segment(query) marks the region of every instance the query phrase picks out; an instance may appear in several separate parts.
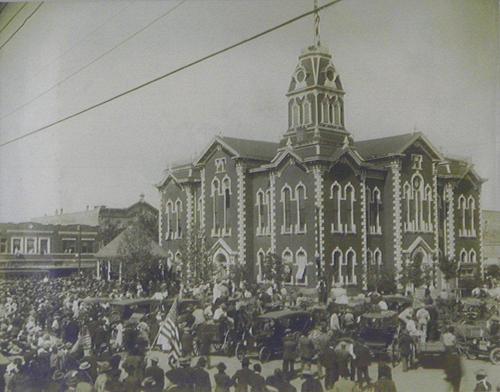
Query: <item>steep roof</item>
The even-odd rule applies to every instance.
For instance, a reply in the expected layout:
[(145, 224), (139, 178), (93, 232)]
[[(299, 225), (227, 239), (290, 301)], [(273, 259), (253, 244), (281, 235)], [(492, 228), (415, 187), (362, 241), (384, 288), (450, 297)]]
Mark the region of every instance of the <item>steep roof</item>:
[(396, 154), (401, 154), (406, 147), (410, 144), (415, 137), (415, 134), (412, 133), (408, 134), (404, 134), (380, 138), (360, 141), (355, 141), (354, 145), (357, 150), (364, 159), (372, 159), (384, 157)]
[[(122, 242), (126, 240), (126, 233), (132, 229), (132, 226), (130, 226), (124, 230), (105, 246), (98, 251), (95, 255), (95, 258), (102, 259), (111, 259), (120, 257), (119, 249), (122, 243)], [(153, 239), (149, 239), (149, 244), (152, 255), (158, 257), (167, 257), (168, 255), (165, 249), (161, 248)]]
[(217, 137), (222, 140), (234, 150), (237, 152), (238, 157), (243, 158), (262, 160), (266, 160), (270, 161), (275, 155), (278, 147), (278, 143), (265, 141), (238, 138), (222, 136)]
[(88, 210), (79, 212), (68, 213), (64, 213), (59, 215), (55, 215), (40, 217), (32, 218), (31, 221), (36, 223), (56, 225), (78, 225), (99, 226), (99, 217), (100, 211), (102, 207), (100, 206), (93, 209)]

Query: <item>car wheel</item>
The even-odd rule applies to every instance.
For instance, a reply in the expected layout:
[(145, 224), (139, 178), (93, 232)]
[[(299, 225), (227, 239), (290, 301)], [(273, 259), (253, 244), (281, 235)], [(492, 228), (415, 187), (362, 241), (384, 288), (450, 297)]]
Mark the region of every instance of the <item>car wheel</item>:
[(245, 352), (245, 348), (243, 343), (239, 342), (238, 342), (235, 349), (235, 355), (237, 358), (237, 359), (241, 361), (243, 359)]
[(500, 347), (495, 347), (490, 353), (489, 357), (491, 362), (496, 365), (500, 364)]
[(271, 355), (271, 353), (269, 349), (265, 347), (262, 347), (259, 352), (259, 360), (262, 362), (266, 362), (270, 359)]

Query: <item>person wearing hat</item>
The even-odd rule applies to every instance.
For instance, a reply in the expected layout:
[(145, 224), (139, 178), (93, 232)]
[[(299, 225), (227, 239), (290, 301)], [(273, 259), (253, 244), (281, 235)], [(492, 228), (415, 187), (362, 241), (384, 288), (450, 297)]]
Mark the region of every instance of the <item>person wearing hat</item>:
[(483, 369), (479, 369), (476, 373), (476, 384), (474, 389), (473, 392), (487, 392), (492, 391), (492, 385), (488, 382), (487, 378), (487, 374), (485, 370)]
[(82, 361), (79, 366), (78, 369), (79, 370), (78, 375), (79, 379), (86, 382), (93, 384), (93, 380), (89, 373), (89, 371), (91, 368), (91, 364), (87, 361)]
[(161, 390), (157, 385), (155, 379), (152, 377), (146, 377), (142, 382), (140, 391), (143, 392), (154, 392), (161, 391)]
[(110, 363), (108, 362), (105, 362), (101, 363), (98, 370), (99, 370), (98, 375), (94, 384), (96, 392), (104, 392), (105, 390), (106, 383), (108, 379), (108, 375), (107, 374), (111, 369)]
[(294, 334), (292, 334), (290, 329), (285, 329), (285, 336), (283, 340), (283, 364), (282, 369), (284, 374), (291, 377), (295, 370), (295, 362), (297, 358), (297, 340)]
[(158, 366), (159, 361), (158, 357), (154, 356), (150, 358), (151, 365), (145, 369), (145, 371), (144, 375), (147, 379), (147, 377), (152, 377), (154, 380), (156, 384), (156, 388), (160, 390), (160, 391), (163, 390), (165, 382), (165, 374), (163, 370), (163, 369)]
[(179, 367), (169, 370), (165, 375), (167, 379), (171, 384), (176, 386), (179, 392), (194, 392), (194, 385), (193, 370), (190, 365), (191, 361), (190, 357), (181, 357), (179, 360)]
[(215, 385), (215, 392), (230, 392), (230, 388), (233, 384), (233, 383), (231, 379), (225, 372), (226, 368), (227, 368), (225, 364), (223, 362), (219, 362), (216, 367), (218, 372), (214, 375)]
[(56, 370), (52, 375), (52, 379), (49, 383), (47, 387), (46, 392), (63, 392), (65, 387), (64, 382), (64, 372), (60, 370)]
[(460, 356), (457, 350), (451, 350), (453, 351), (448, 351), (445, 355), (444, 367), (445, 379), (450, 385), (453, 392), (460, 392), (460, 387), (461, 381), (463, 374), (462, 361)]
[(249, 369), (250, 362), (248, 358), (244, 357), (241, 362), (242, 368), (236, 371), (232, 377), (232, 381), (235, 386), (235, 392), (248, 392), (248, 388), (251, 384), (254, 375), (253, 371)]
[(262, 370), (261, 364), (257, 363), (253, 365), (254, 374), (251, 381), (251, 392), (267, 392), (266, 383), (265, 379), (264, 378), (261, 374)]
[(193, 370), (193, 376), (195, 384), (194, 388), (196, 392), (211, 392), (211, 382), (209, 373), (205, 369), (207, 362), (205, 357), (200, 357), (197, 362)]
[(304, 380), (301, 387), (301, 392), (323, 392), (323, 388), (320, 382), (314, 375), (310, 368), (310, 366), (306, 366), (302, 372), (302, 376)]

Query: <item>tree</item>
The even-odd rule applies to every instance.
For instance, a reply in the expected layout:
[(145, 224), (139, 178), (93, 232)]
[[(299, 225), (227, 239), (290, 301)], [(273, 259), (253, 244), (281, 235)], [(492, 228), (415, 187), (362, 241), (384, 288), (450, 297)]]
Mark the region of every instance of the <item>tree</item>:
[(264, 279), (269, 281), (273, 281), (277, 284), (280, 289), (282, 285), (284, 278), (284, 269), (283, 260), (276, 254), (272, 253), (268, 253), (265, 258), (263, 269), (263, 273)]
[(124, 235), (118, 247), (118, 253), (120, 258), (123, 263), (122, 275), (125, 279), (138, 277), (141, 281), (145, 282), (158, 280), (160, 275), (159, 259), (153, 255), (151, 246), (152, 238), (147, 230), (141, 222), (136, 222), (125, 230)]
[(395, 276), (395, 272), (394, 267), (390, 266), (387, 268), (385, 268), (379, 276), (377, 284), (378, 285), (377, 290), (384, 294), (391, 294), (395, 293), (397, 289)]
[(454, 259), (453, 258), (444, 256), (445, 255), (440, 254), (438, 262), (438, 266), (443, 275), (443, 277), (447, 283), (457, 278), (458, 274), (458, 266)]
[(181, 280), (185, 287), (189, 287), (189, 285), (198, 285), (210, 281), (213, 276), (217, 274), (217, 272), (212, 259), (209, 254), (206, 244), (206, 240), (204, 236), (197, 228), (194, 227), (189, 238), (184, 245), (181, 252)]

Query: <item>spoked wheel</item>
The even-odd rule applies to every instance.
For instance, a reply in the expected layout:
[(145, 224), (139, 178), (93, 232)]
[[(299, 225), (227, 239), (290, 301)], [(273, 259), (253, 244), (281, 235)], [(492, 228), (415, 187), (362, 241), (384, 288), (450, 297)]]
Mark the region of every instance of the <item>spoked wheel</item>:
[(262, 347), (259, 352), (259, 360), (262, 362), (267, 362), (271, 357), (271, 352), (268, 348), (264, 347)]
[(500, 347), (495, 347), (490, 353), (489, 358), (492, 363), (496, 365), (499, 365), (500, 363)]
[(239, 342), (236, 344), (235, 351), (235, 355), (237, 358), (237, 359), (241, 361), (245, 355), (245, 347), (243, 342)]
[(193, 353), (196, 355), (194, 356), (199, 356), (200, 354), (200, 345), (197, 339), (196, 338), (193, 342)]

